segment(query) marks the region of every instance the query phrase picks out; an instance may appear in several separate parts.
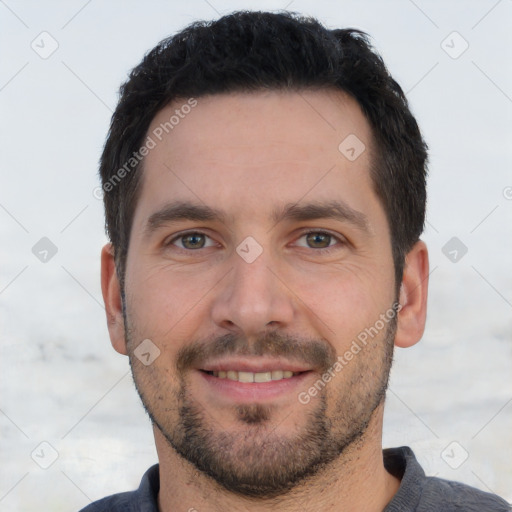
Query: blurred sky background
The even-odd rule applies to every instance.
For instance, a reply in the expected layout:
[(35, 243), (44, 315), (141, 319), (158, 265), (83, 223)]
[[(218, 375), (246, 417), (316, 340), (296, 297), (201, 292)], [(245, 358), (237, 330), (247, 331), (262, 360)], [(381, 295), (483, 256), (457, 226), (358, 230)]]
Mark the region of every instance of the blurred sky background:
[[(72, 0), (65, 2), (0, 0), (0, 140), (2, 145), (0, 171), (0, 511), (76, 510), (107, 494), (136, 488), (145, 469), (157, 461), (150, 425), (133, 387), (127, 359), (114, 352), (109, 342), (99, 282), (100, 249), (105, 242), (102, 203), (92, 194), (98, 183), (97, 164), (120, 86), (129, 71), (158, 41), (197, 19), (212, 19), (237, 9), (287, 9), (317, 17), (329, 27), (356, 27), (368, 32), (407, 96), (430, 148), (428, 223), (424, 238), (430, 248), (431, 268), (428, 322), (424, 340), (411, 349), (397, 350), (387, 402), (383, 446), (411, 445), (427, 474), (458, 480), (512, 499), (512, 283), (510, 267), (512, 252), (512, 162), (511, 153), (512, 71), (510, 63), (512, 0), (448, 1), (403, 0), (389, 1), (264, 1), (190, 0), (186, 2)], [(41, 262), (38, 250), (46, 236), (58, 251)]]

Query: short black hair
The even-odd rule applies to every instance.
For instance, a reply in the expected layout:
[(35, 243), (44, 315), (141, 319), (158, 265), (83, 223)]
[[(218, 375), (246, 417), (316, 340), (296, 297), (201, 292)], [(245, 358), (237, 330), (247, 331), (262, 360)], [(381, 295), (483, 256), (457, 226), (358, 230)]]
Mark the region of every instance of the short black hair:
[(426, 197), (427, 148), (401, 88), (388, 71), (381, 57), (371, 46), (367, 33), (354, 29), (328, 29), (314, 19), (287, 12), (282, 13), (239, 11), (212, 21), (193, 23), (178, 33), (162, 41), (144, 57), (141, 63), (133, 69), (120, 91), (120, 99), (112, 118), (109, 132), (100, 161), (100, 168), (106, 216), (106, 230), (114, 249), (117, 272), (123, 288), (131, 227), (138, 196), (143, 160), (133, 158), (143, 144), (152, 120), (161, 109), (177, 98), (194, 98), (214, 94), (268, 90), (299, 90), (325, 88), (343, 91), (356, 100), (370, 125), (374, 139), (370, 173), (376, 194), (382, 203), (389, 223), (397, 288), (401, 282), (406, 254), (418, 240), (424, 228)]

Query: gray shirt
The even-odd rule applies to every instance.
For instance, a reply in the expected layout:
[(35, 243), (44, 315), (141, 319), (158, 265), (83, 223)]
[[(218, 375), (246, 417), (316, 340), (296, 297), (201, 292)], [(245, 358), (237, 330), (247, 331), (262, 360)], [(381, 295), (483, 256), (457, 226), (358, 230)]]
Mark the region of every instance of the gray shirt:
[[(427, 477), (409, 447), (387, 449), (383, 450), (385, 467), (392, 474), (401, 480), (400, 488), (383, 512), (506, 512), (512, 511), (510, 505), (502, 499), (495, 495), (481, 491), (467, 485), (434, 477)], [(157, 499), (159, 488), (159, 467), (157, 463), (145, 473), (137, 490), (113, 495), (92, 503), (79, 512), (158, 512)]]

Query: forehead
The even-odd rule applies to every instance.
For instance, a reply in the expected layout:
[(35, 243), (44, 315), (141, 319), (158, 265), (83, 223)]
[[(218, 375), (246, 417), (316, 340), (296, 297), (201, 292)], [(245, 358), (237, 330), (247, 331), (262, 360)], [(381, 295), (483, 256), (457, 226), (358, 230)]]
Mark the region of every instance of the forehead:
[(296, 202), (306, 196), (328, 201), (341, 195), (360, 207), (373, 191), (369, 175), (371, 139), (371, 130), (356, 101), (342, 92), (329, 90), (295, 92), (273, 91), (212, 95), (195, 99), (185, 98), (176, 100), (158, 113), (153, 120), (147, 134), (154, 142), (154, 147), (145, 158), (140, 194), (135, 219), (150, 215), (152, 209), (172, 199), (190, 200), (216, 207), (225, 207), (227, 214), (244, 215), (250, 210), (253, 216), (276, 205)]
[[(232, 156), (241, 156), (243, 164), (249, 155), (255, 157), (254, 164), (263, 163), (274, 157), (291, 157), (297, 159), (320, 157), (320, 152), (328, 152), (323, 156), (335, 159), (340, 156), (339, 143), (349, 135), (355, 135), (369, 143), (370, 135), (369, 126), (356, 101), (343, 92), (327, 89), (291, 92), (281, 91), (266, 91), (212, 95), (193, 99), (178, 99), (157, 113), (150, 126), (148, 134), (156, 134), (157, 142), (163, 142), (170, 151), (179, 150), (175, 157), (185, 157), (211, 153), (220, 143), (225, 148), (230, 147), (244, 149), (237, 155), (234, 151)], [(146, 159), (151, 162), (154, 152)], [(265, 148), (264, 152), (260, 151), (261, 147)]]

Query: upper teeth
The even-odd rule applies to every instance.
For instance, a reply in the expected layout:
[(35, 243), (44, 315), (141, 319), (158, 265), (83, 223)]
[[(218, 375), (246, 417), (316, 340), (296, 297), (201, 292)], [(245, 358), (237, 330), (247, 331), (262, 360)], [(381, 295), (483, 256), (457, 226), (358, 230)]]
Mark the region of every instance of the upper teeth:
[(215, 377), (221, 378), (225, 378), (236, 381), (249, 383), (254, 382), (269, 382), (275, 380), (280, 380), (284, 378), (289, 378), (293, 376), (294, 372), (286, 370), (274, 370), (276, 371), (258, 372), (259, 373), (240, 371), (214, 371), (212, 372)]

